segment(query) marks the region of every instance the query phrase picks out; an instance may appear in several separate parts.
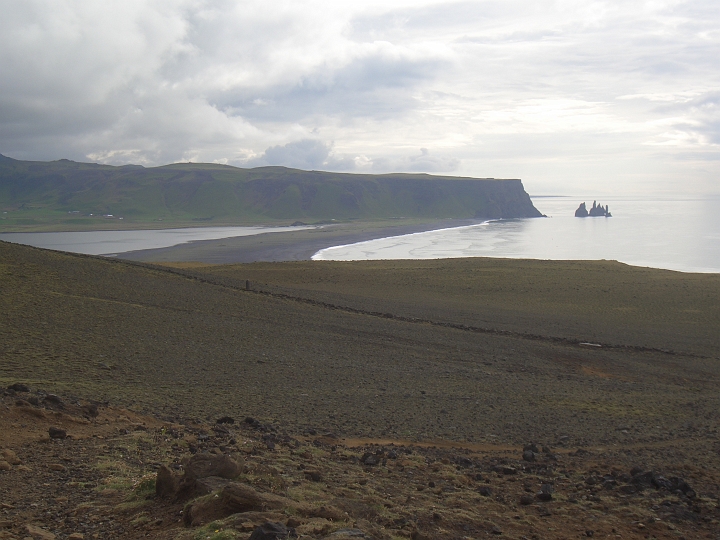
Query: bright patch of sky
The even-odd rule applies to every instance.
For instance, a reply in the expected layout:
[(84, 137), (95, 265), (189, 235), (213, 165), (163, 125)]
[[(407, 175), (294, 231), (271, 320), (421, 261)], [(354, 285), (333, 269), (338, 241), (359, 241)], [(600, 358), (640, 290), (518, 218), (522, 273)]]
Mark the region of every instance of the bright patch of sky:
[(474, 2), (149, 0), (90, 2), (83, 0), (0, 0), (0, 153), (20, 159), (43, 160), (65, 158), (114, 164), (138, 163), (149, 166), (181, 161), (219, 162), (239, 166), (273, 165), (354, 172), (412, 172), (523, 179), (529, 193), (605, 194), (626, 192), (719, 193), (720, 185), (720, 11), (714, 0), (674, 1), (491, 0)]

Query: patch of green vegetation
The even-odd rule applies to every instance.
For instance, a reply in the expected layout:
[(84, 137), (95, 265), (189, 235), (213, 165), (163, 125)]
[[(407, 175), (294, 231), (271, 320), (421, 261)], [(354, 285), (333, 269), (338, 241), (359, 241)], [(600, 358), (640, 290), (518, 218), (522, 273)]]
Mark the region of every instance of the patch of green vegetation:
[(195, 533), (194, 540), (231, 540), (247, 536), (234, 529), (224, 529), (225, 524), (221, 521), (216, 521), (199, 528)]

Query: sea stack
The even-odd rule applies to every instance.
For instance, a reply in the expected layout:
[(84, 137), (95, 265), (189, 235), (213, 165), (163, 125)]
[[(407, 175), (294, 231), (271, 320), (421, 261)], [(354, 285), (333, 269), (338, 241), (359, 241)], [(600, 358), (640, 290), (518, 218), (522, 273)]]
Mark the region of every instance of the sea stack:
[(612, 217), (612, 215), (609, 211), (609, 205), (602, 206), (597, 204), (594, 200), (592, 207), (588, 212), (585, 202), (581, 203), (577, 210), (575, 212), (575, 217)]

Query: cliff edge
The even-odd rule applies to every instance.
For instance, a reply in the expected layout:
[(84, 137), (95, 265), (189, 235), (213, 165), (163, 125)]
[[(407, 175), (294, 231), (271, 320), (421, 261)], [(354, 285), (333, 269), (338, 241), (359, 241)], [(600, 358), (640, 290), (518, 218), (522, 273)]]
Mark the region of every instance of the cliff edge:
[(119, 167), (62, 160), (51, 162), (29, 162), (4, 158), (0, 163), (0, 205), (5, 212), (0, 223), (1, 228), (59, 226), (78, 229), (131, 227), (162, 222), (162, 226), (213, 225), (308, 222), (334, 220), (416, 218), (485, 219), (538, 217), (542, 215), (533, 205), (520, 179), (469, 178), (415, 174), (354, 174), (299, 170), (282, 167), (267, 167), (244, 169), (222, 165), (185, 163), (152, 168), (128, 165)]

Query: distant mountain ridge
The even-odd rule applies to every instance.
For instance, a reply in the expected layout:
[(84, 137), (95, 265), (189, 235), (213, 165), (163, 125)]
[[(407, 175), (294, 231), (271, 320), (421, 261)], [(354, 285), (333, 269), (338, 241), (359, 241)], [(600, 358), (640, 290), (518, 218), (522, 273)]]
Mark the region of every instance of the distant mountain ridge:
[(306, 171), (282, 167), (238, 168), (224, 165), (184, 163), (148, 168), (136, 165), (113, 166), (62, 160), (47, 162), (22, 161), (0, 156), (0, 207), (3, 211), (0, 228), (49, 224), (90, 225), (91, 220), (123, 218), (126, 225), (158, 221), (201, 224), (261, 223), (304, 220), (310, 222), (324, 220), (411, 218), (515, 218), (538, 217), (542, 214), (534, 207), (520, 180), (503, 180), (393, 173), (378, 175)]

